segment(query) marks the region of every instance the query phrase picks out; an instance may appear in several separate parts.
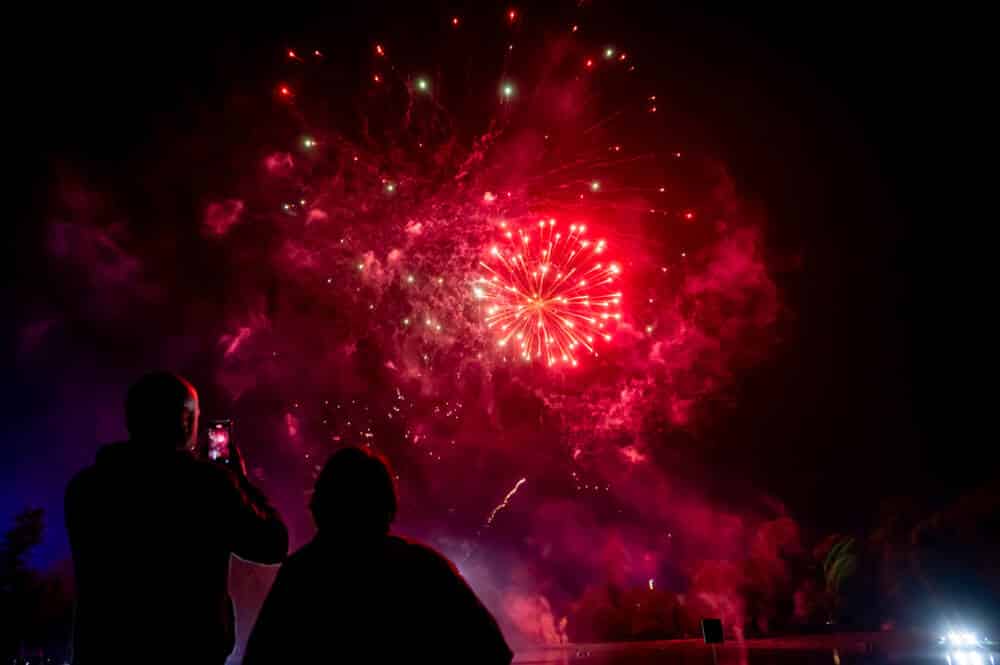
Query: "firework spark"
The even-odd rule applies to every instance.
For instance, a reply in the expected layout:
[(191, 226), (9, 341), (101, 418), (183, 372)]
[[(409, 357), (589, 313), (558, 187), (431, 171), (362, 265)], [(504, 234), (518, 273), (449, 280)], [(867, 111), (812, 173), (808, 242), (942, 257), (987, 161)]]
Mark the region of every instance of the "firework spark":
[(493, 245), (489, 251), (490, 261), (479, 262), (488, 275), (477, 278), (473, 286), (473, 297), (483, 301), (486, 326), (498, 334), (497, 346), (502, 349), (513, 343), (524, 361), (538, 360), (550, 366), (562, 363), (577, 367), (581, 348), (594, 355), (597, 340), (611, 341), (613, 326), (621, 320), (622, 293), (617, 284), (621, 272), (620, 265), (601, 259), (607, 243), (603, 240), (593, 241), (585, 238), (586, 225), (573, 223), (565, 234), (558, 230), (556, 219), (539, 220), (537, 234), (525, 230), (511, 231), (502, 226), (508, 246)]
[(491, 526), (497, 514), (508, 506), (510, 501), (522, 485), (526, 482), (526, 478), (521, 478), (507, 494), (504, 498), (502, 502), (495, 506), (486, 522), (486, 527)]

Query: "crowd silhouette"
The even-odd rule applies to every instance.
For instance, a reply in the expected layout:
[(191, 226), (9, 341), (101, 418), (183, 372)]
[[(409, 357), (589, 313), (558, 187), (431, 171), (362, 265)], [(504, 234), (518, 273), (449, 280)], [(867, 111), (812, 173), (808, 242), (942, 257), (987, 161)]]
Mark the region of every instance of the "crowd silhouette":
[(235, 646), (235, 611), (227, 590), (230, 555), (261, 564), (283, 564), (251, 633), (243, 660), (247, 665), (293, 662), (444, 662), (509, 663), (513, 657), (496, 622), (445, 556), (390, 533), (398, 503), (392, 474), (385, 460), (361, 448), (342, 448), (331, 457), (318, 477), (310, 506), (318, 531), (312, 541), (287, 558), (288, 534), (280, 515), (249, 480), (238, 448), (214, 462), (198, 447), (199, 407), (197, 391), (186, 379), (162, 371), (144, 376), (128, 390), (125, 409), (129, 440), (100, 448), (95, 463), (74, 476), (67, 489), (65, 512), (77, 586), (72, 659), (76, 665), (138, 662), (187, 663), (222, 664)]

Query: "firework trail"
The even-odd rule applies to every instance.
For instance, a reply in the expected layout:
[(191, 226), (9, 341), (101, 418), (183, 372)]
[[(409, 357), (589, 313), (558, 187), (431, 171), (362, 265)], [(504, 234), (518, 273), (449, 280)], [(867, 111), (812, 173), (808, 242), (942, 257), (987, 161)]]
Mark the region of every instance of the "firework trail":
[(501, 503), (494, 507), (490, 515), (485, 524), (485, 528), (491, 526), (498, 513), (508, 507), (511, 500), (518, 491), (522, 485), (526, 482), (526, 478), (521, 478), (506, 495)]

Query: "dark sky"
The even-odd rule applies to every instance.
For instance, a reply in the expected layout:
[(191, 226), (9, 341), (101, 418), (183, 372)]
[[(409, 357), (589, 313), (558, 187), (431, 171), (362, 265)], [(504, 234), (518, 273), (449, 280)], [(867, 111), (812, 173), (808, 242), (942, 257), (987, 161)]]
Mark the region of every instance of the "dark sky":
[[(767, 212), (766, 238), (789, 317), (778, 352), (740, 381), (738, 405), (719, 429), (726, 441), (744, 437), (749, 445), (710, 450), (705, 462), (743, 468), (748, 481), (781, 498), (804, 524), (825, 528), (863, 528), (884, 496), (916, 496), (930, 508), (995, 476), (998, 453), (981, 449), (987, 398), (984, 337), (970, 315), (991, 303), (972, 294), (989, 282), (978, 258), (992, 211), (975, 209), (983, 112), (979, 106), (987, 48), (977, 35), (977, 17), (833, 6), (817, 12), (802, 4), (792, 11), (657, 10), (614, 3), (593, 3), (592, 19), (645, 60), (659, 63), (645, 74), (674, 99), (690, 145), (716, 155), (728, 166), (740, 192)], [(6, 98), (17, 118), (6, 125), (16, 148), (11, 164), (17, 185), (10, 194), (15, 273), (7, 321), (22, 326), (39, 300), (40, 228), (53, 178), (62, 164), (82, 165), (99, 183), (121, 182), (124, 208), (143, 210), (143, 186), (128, 179), (135, 164), (149, 166), (167, 126), (178, 133), (204, 108), (223, 103), (232, 79), (272, 81), (274, 57), (285, 45), (309, 38), (361, 49), (372, 36), (407, 23), (417, 39), (422, 26), (454, 12), (449, 5), (401, 6), (367, 3), (320, 15), (272, 4), (260, 10), (161, 10), (163, 14), (83, 10), (26, 18), (6, 60), (13, 71)], [(30, 375), (14, 357), (5, 386), (9, 428), (0, 455), (0, 524), (23, 504), (36, 502), (51, 509), (57, 524), (62, 487), (72, 470), (86, 462), (94, 435), (114, 430), (114, 423), (87, 426), (88, 404), (62, 404), (60, 381), (103, 364), (97, 351), (64, 373), (53, 365)], [(70, 461), (46, 456), (51, 418), (78, 422), (88, 453)], [(195, 210), (179, 185), (176, 214)], [(558, 10), (522, 7), (526, 20)], [(51, 553), (59, 554), (63, 534), (50, 531)]]

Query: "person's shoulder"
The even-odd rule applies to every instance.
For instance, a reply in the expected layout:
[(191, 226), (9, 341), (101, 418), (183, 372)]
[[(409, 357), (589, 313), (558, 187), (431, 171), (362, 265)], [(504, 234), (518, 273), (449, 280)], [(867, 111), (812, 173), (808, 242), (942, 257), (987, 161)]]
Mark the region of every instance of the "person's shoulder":
[(114, 471), (117, 467), (120, 459), (131, 451), (131, 447), (127, 441), (116, 441), (102, 445), (96, 450), (94, 461), (83, 468), (72, 477), (67, 485), (66, 496), (77, 495), (87, 492), (90, 487), (100, 483), (100, 478), (110, 471)]
[(96, 466), (92, 464), (85, 467), (72, 476), (66, 487), (65, 496), (66, 500), (74, 499), (86, 492), (93, 483), (97, 471)]
[(103, 472), (109, 458), (113, 460), (119, 455), (121, 450), (126, 450), (127, 443), (121, 441), (102, 445), (97, 451), (94, 461), (83, 468), (73, 475), (67, 485), (66, 493), (67, 497), (84, 492), (97, 481), (98, 476)]
[(389, 537), (390, 546), (398, 551), (415, 564), (422, 567), (440, 572), (449, 572), (455, 574), (459, 574), (454, 564), (443, 554), (429, 545), (421, 542), (399, 536), (393, 535)]
[(285, 583), (300, 582), (304, 579), (314, 581), (317, 571), (322, 570), (330, 565), (329, 557), (317, 547), (315, 542), (311, 541), (290, 554), (285, 559), (281, 564), (278, 574)]
[(421, 541), (411, 538), (392, 534), (387, 537), (387, 542), (390, 548), (405, 551), (408, 555), (416, 557), (432, 559), (446, 559), (443, 555), (431, 546)]
[(290, 554), (288, 556), (282, 565), (283, 568), (290, 565), (294, 567), (306, 564), (312, 560), (318, 558), (324, 558), (324, 553), (320, 552), (316, 542), (314, 540), (309, 542)]

